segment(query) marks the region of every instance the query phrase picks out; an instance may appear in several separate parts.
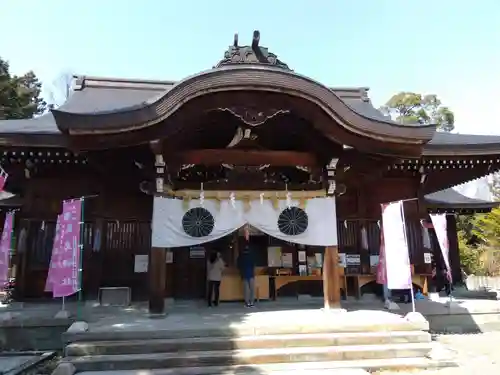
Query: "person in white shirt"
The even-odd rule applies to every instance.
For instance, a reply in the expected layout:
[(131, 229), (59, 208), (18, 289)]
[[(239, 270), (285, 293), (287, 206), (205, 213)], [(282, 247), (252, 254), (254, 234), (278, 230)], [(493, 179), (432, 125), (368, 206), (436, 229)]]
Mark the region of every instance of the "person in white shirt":
[(207, 266), (208, 293), (207, 298), (208, 306), (210, 307), (213, 305), (218, 306), (219, 302), (220, 291), (220, 287), (222, 276), (223, 271), (225, 267), (225, 264), (220, 253), (216, 252), (211, 254)]

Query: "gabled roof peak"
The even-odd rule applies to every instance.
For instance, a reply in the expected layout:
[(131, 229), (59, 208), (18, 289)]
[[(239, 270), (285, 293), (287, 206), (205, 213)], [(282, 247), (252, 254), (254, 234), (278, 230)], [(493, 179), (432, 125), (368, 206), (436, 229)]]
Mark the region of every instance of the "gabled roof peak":
[(233, 43), (224, 54), (224, 59), (219, 62), (215, 67), (216, 68), (226, 66), (246, 64), (259, 65), (265, 65), (283, 69), (286, 70), (291, 71), (287, 64), (278, 59), (276, 54), (269, 52), (268, 48), (260, 46), (260, 32), (256, 29), (253, 33), (252, 44), (249, 46), (239, 46), (238, 41), (238, 34), (235, 34)]

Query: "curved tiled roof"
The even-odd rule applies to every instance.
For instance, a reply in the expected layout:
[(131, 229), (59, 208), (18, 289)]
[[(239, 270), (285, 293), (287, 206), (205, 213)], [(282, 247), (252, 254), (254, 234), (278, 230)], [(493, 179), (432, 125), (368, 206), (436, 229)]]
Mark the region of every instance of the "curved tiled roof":
[[(71, 96), (58, 110), (76, 114), (101, 113), (114, 113), (139, 108), (154, 102), (165, 95), (176, 83), (172, 81), (159, 81), (76, 76), (74, 90)], [(424, 146), (424, 155), (481, 154), (500, 153), (500, 136), (475, 135), (435, 132), (432, 139)], [(0, 120), (0, 139), (10, 135), (46, 135), (56, 136), (61, 134), (52, 113), (48, 113), (32, 119), (16, 120)], [(374, 107), (368, 97), (368, 88), (362, 87), (354, 87), (352, 88), (331, 88), (332, 92), (345, 104), (355, 112), (362, 116), (375, 121), (388, 123), (392, 120)]]
[[(62, 111), (78, 114), (95, 113), (113, 113), (140, 107), (152, 102), (165, 94), (176, 84), (172, 81), (153, 81), (133, 79), (128, 80), (103, 77), (95, 77), (75, 76), (74, 91), (68, 100), (58, 109)], [(374, 107), (367, 96), (368, 88), (355, 88), (331, 88), (332, 92), (354, 111), (368, 118), (378, 121), (391, 121), (389, 117), (384, 115)], [(12, 133), (48, 133), (55, 134), (60, 133), (52, 114), (48, 113), (34, 119), (14, 120), (0, 120), (0, 134)]]
[(248, 64), (244, 65), (225, 66), (200, 73), (182, 80), (158, 96), (131, 106), (101, 111), (95, 110), (84, 113), (79, 109), (76, 111), (64, 106), (53, 112), (60, 129), (75, 134), (116, 134), (131, 130), (147, 129), (165, 120), (167, 126), (171, 117), (183, 111), (187, 103), (196, 102), (201, 111), (219, 106), (213, 102), (220, 98), (228, 107), (237, 105), (239, 94), (252, 95), (267, 93), (280, 97), (278, 105), (292, 105), (292, 100), (299, 116), (314, 119), (314, 125), (323, 129), (327, 133), (334, 131), (329, 124), (335, 124), (343, 130), (374, 141), (379, 141), (382, 137), (386, 142), (413, 145), (417, 146), (430, 140), (435, 130), (434, 125), (406, 126), (394, 122), (384, 116), (373, 118), (374, 111), (369, 112), (370, 117), (357, 111), (345, 102), (330, 89), (309, 78), (290, 71), (266, 66)]

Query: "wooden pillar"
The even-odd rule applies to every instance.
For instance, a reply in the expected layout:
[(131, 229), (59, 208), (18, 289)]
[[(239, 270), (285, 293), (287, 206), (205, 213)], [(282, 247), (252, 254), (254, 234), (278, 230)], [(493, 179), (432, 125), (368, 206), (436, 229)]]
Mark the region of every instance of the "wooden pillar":
[(340, 289), (338, 263), (338, 250), (337, 246), (325, 247), (325, 250), (323, 264), (323, 279), (324, 301), (324, 308), (327, 309), (340, 308)]
[(149, 312), (152, 314), (163, 314), (165, 311), (165, 302), (166, 274), (166, 248), (152, 247), (150, 252), (149, 259), (148, 274), (149, 272)]

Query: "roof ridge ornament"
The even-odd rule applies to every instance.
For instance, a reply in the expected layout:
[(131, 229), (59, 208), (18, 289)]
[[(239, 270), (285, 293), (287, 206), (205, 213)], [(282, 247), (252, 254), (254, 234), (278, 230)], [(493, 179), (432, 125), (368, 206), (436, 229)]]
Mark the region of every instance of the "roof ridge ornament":
[(238, 33), (234, 35), (233, 45), (228, 48), (224, 55), (224, 59), (219, 62), (215, 67), (218, 68), (224, 66), (231, 65), (246, 64), (259, 65), (261, 64), (280, 68), (291, 71), (287, 64), (278, 59), (276, 54), (269, 52), (268, 48), (260, 46), (260, 32), (256, 29), (253, 33), (252, 43), (251, 46), (239, 46), (238, 41)]

